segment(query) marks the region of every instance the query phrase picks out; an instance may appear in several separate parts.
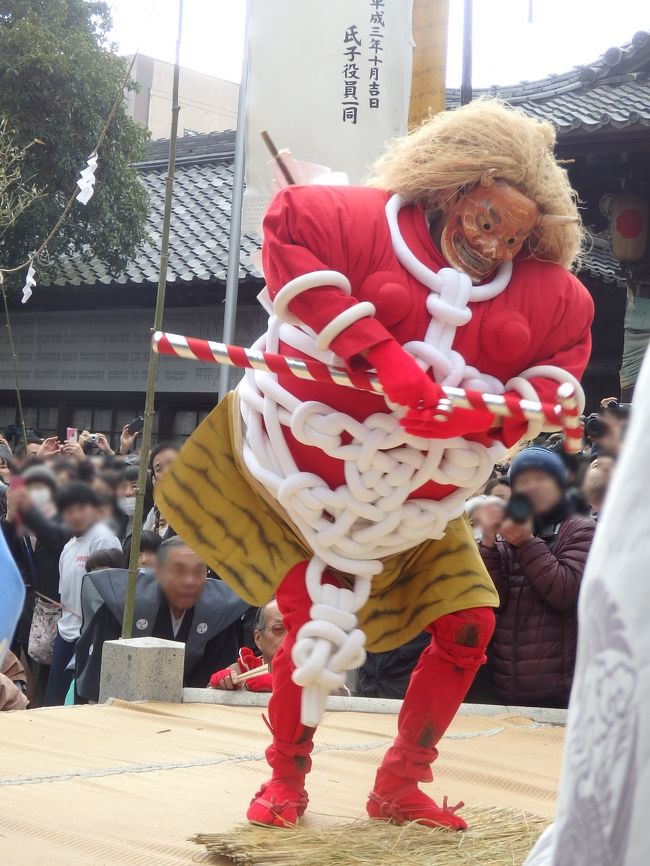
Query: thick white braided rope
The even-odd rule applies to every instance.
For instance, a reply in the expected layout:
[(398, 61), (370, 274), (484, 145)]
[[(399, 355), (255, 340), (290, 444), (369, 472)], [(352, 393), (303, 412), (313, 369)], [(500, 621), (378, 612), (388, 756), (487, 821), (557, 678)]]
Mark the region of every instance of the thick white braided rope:
[[(398, 423), (405, 409), (372, 414), (362, 422), (317, 401), (301, 402), (279, 384), (277, 375), (249, 369), (240, 387), (242, 416), (245, 428), (243, 456), (250, 473), (279, 501), (314, 552), (307, 574), (307, 588), (312, 601), (311, 620), (300, 630), (293, 654), (295, 666), (294, 681), (303, 686), (302, 723), (314, 727), (320, 720), (329, 691), (343, 683), (346, 671), (358, 667), (365, 658), (363, 633), (358, 629), (356, 615), (369, 598), (372, 577), (382, 571), (382, 558), (413, 548), (427, 539), (442, 538), (448, 522), (462, 513), (467, 495), (480, 487), (506, 449), (496, 442), (490, 448), (458, 437), (444, 441), (410, 436)], [(395, 252), (405, 268), (431, 291), (426, 306), (432, 318), (423, 341), (412, 341), (404, 346), (440, 383), (494, 393), (504, 393), (504, 384), (466, 365), (463, 357), (452, 349), (456, 328), (470, 321), (469, 300), (486, 300), (505, 290), (513, 267), (505, 264), (490, 284), (473, 288), (468, 277), (448, 268), (435, 273), (418, 261), (403, 241), (396, 221), (401, 202), (395, 195), (389, 202), (386, 210)], [(327, 271), (309, 273), (293, 280), (277, 294), (267, 331), (253, 347), (277, 353), (281, 343), (328, 364), (342, 364), (341, 360), (323, 348), (318, 335), (304, 325), (297, 326), (286, 305), (298, 294), (320, 285), (334, 285), (349, 294), (349, 283), (343, 274)], [(291, 453), (282, 428), (289, 428), (295, 439), (343, 462), (345, 483), (333, 490), (319, 475), (300, 471)], [(443, 500), (409, 499), (411, 494), (429, 481), (457, 488)], [(354, 590), (329, 586), (320, 580), (326, 566), (355, 576)]]

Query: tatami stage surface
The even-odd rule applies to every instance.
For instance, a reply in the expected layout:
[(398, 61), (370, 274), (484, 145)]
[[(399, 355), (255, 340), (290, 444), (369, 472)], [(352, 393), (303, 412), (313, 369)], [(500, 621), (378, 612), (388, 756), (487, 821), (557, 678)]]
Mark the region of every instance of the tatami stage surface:
[[(182, 866), (207, 860), (201, 849), (186, 839), (196, 833), (226, 830), (242, 821), (249, 798), (268, 775), (263, 752), (270, 738), (259, 708), (195, 704), (132, 704), (116, 701), (109, 705), (61, 708), (0, 715), (0, 865), (7, 866)], [(451, 803), (463, 799), (469, 805), (509, 806), (549, 818), (553, 816), (565, 728), (538, 723), (522, 715), (509, 712), (498, 716), (458, 715), (442, 743), (431, 793), (439, 799), (446, 793)], [(318, 824), (347, 821), (364, 816), (364, 804), (377, 765), (396, 728), (395, 714), (329, 713), (318, 732), (313, 773), (309, 781), (310, 807), (306, 823)]]

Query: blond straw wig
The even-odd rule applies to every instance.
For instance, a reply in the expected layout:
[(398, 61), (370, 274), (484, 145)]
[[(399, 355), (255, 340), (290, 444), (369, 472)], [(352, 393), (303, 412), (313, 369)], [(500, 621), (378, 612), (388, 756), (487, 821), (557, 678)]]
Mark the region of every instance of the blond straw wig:
[(575, 263), (581, 248), (583, 230), (577, 207), (577, 197), (569, 182), (567, 172), (556, 163), (553, 151), (556, 139), (555, 130), (550, 123), (533, 119), (497, 100), (482, 98), (460, 108), (435, 115), (406, 137), (394, 140), (375, 165), (370, 185), (399, 193), (406, 201), (420, 205), (429, 210), (440, 210), (450, 198), (488, 177), (505, 180), (538, 204), (541, 216), (529, 239), (527, 252), (539, 259), (557, 263), (569, 268)]

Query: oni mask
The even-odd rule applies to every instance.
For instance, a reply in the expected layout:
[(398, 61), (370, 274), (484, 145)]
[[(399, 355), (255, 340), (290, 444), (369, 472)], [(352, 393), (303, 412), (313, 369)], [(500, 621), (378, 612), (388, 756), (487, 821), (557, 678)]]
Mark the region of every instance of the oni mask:
[(467, 274), (477, 284), (503, 262), (512, 259), (518, 254), (539, 218), (539, 208), (534, 202), (505, 181), (488, 178), (467, 192), (456, 197), (442, 212), (441, 249), (450, 266)]

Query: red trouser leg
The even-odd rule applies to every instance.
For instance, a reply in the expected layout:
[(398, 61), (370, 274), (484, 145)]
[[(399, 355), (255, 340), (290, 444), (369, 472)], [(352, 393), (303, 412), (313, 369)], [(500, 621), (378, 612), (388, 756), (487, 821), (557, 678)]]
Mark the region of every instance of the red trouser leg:
[(247, 812), (247, 818), (253, 822), (278, 826), (295, 825), (307, 807), (308, 797), (305, 788), (305, 778), (311, 767), (311, 754), (315, 729), (303, 726), (300, 721), (302, 688), (296, 685), (291, 678), (294, 668), (291, 655), (299, 628), (310, 619), (309, 613), (312, 603), (306, 590), (305, 577), (307, 562), (302, 562), (291, 569), (278, 589), (276, 598), (288, 632), (272, 661), (273, 688), (269, 708), (270, 725), (274, 740), (265, 753), (272, 772), (272, 777), (255, 796)]
[(399, 717), (397, 738), (382, 762), (367, 806), (370, 817), (401, 823), (412, 820), (431, 825), (447, 825), (457, 829), (466, 829), (466, 823), (444, 801), (442, 808), (418, 789), (418, 782), (432, 782), (431, 764), (438, 755), (436, 746), (454, 717), (480, 667), (485, 661), (485, 650), (494, 630), (494, 612), (489, 608), (474, 608), (441, 617), (426, 629), (432, 633), (431, 644), (424, 650), (412, 675)]

